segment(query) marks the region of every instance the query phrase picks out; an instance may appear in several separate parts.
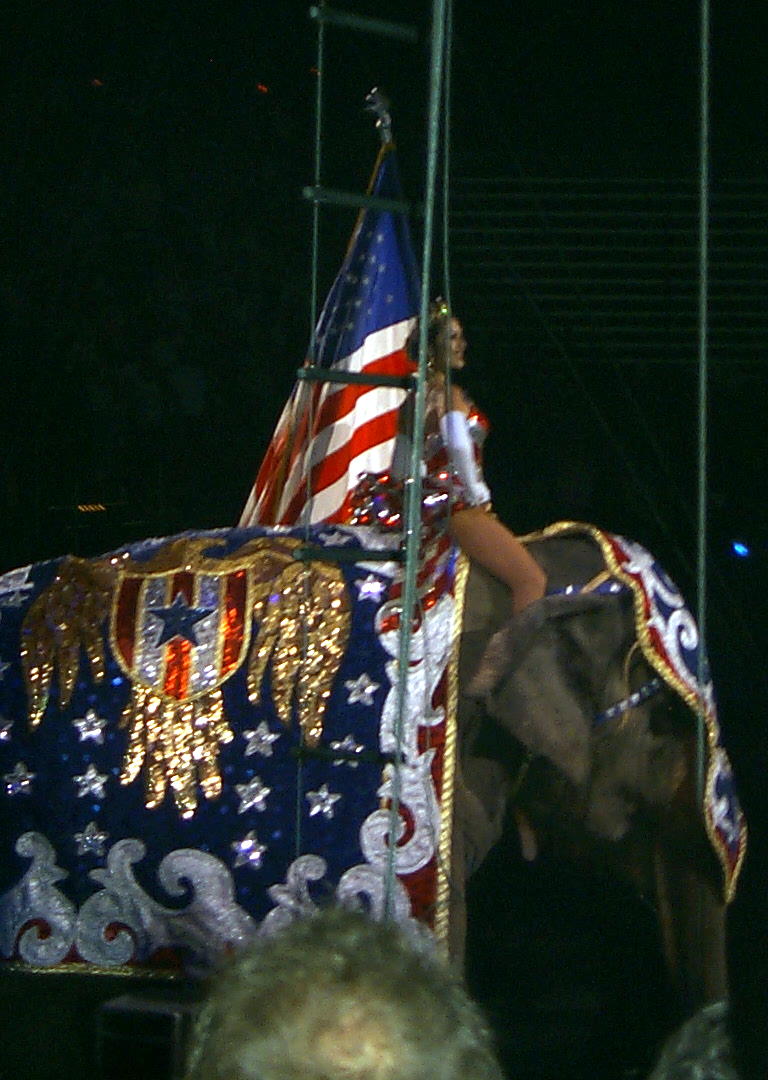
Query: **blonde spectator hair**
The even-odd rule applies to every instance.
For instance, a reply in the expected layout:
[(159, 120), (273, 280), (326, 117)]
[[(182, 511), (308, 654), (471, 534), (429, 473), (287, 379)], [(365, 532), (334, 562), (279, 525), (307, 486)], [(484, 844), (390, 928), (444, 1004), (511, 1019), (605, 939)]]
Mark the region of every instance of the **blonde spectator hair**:
[(728, 1011), (726, 1003), (721, 1001), (705, 1006), (686, 1022), (666, 1042), (657, 1064), (648, 1080), (740, 1080), (734, 1064), (728, 1030)]
[(186, 1080), (502, 1080), (486, 1026), (454, 974), (422, 945), (416, 948), (394, 924), (378, 923), (361, 914), (338, 909), (331, 909), (298, 921), (273, 937), (257, 939), (218, 973), (193, 1033)]

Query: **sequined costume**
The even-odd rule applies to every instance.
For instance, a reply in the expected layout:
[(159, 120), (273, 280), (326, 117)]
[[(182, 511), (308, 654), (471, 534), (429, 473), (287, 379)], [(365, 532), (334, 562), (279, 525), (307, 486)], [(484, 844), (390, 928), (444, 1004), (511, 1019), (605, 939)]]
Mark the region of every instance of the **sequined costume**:
[(427, 396), (424, 455), (425, 473), (428, 478), (444, 482), (447, 473), (450, 485), (451, 505), (454, 510), (490, 503), (490, 493), (482, 475), (482, 448), (490, 427), (487, 417), (472, 402), (464, 398), (469, 410), (465, 413), (455, 409), (445, 410), (445, 387), (439, 384), (430, 386)]
[[(450, 510), (455, 511), (475, 506), (490, 506), (490, 493), (482, 474), (482, 447), (489, 429), (488, 418), (466, 397), (467, 412), (445, 408), (446, 397), (444, 383), (433, 383), (428, 389), (426, 398), (424, 449), (422, 460), (422, 517), (425, 524), (438, 526), (446, 521)], [(404, 422), (397, 438), (390, 470), (380, 473), (363, 475), (350, 497), (348, 520), (354, 524), (374, 524), (387, 529), (401, 529), (403, 506), (403, 484), (410, 472), (411, 446), (410, 436), (412, 401), (403, 410)]]

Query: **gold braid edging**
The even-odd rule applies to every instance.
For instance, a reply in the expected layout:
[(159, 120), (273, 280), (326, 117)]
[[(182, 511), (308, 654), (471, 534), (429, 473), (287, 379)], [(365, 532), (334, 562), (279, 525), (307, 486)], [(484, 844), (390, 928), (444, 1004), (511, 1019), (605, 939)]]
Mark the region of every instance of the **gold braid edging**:
[(463, 621), (464, 600), (469, 570), (469, 559), (460, 551), (457, 558), (454, 592), (454, 615), (452, 625), (452, 644), (447, 673), (448, 680), (445, 736), (440, 807), (440, 836), (438, 852), (434, 931), (437, 942), (444, 952), (448, 949), (450, 918), (450, 898), (452, 875), (452, 842), (456, 760), (458, 745), (457, 717), (459, 688), (458, 676), (460, 641)]
[[(705, 791), (711, 790), (717, 762), (719, 727), (713, 710), (702, 707), (699, 696), (681, 680), (674, 670), (659, 656), (652, 643), (645, 616), (644, 592), (637, 581), (620, 567), (606, 533), (589, 523), (564, 521), (554, 523), (542, 530), (519, 538), (524, 542), (569, 534), (588, 535), (596, 543), (611, 574), (630, 588), (633, 599), (635, 630), (644, 657), (650, 666), (683, 701), (695, 716), (703, 718), (707, 740), (707, 770)], [(702, 808), (704, 824), (709, 840), (718, 856), (723, 872), (723, 894), (726, 904), (733, 899), (746, 852), (748, 833), (746, 819), (740, 814), (742, 838), (736, 863), (732, 868), (724, 852), (722, 839), (716, 834), (706, 797)]]

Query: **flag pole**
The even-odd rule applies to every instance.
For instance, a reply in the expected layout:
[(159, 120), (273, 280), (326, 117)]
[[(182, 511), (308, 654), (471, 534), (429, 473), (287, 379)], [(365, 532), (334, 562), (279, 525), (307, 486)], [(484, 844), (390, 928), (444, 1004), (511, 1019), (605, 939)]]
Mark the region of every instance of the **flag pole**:
[(377, 118), (376, 125), (383, 146), (393, 142), (392, 131), (392, 123), (390, 111), (390, 102), (378, 87), (374, 87), (365, 97), (365, 106), (366, 110), (375, 114)]

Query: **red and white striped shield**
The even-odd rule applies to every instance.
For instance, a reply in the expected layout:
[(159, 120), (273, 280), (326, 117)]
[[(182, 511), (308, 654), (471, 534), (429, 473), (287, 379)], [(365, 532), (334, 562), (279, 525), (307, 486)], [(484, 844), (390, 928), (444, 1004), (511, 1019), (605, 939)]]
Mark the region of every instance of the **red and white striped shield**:
[(250, 590), (248, 570), (240, 569), (226, 573), (182, 572), (150, 573), (124, 572), (114, 594), (110, 627), (111, 646), (121, 668), (134, 684), (139, 684), (161, 697), (183, 702), (209, 694), (223, 683), (239, 668), (247, 653), (250, 642)]

